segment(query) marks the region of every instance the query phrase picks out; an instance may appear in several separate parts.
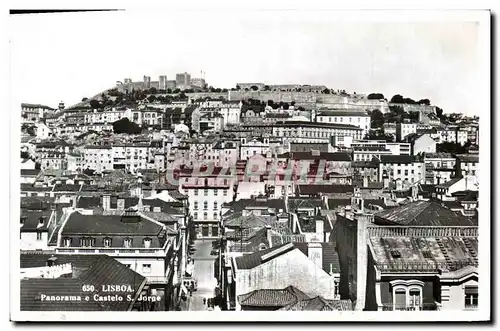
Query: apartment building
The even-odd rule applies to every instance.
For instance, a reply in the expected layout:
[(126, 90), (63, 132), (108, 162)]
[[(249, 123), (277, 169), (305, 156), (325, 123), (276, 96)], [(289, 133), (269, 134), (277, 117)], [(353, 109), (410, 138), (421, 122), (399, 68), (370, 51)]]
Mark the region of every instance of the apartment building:
[(87, 145), (84, 149), (84, 168), (93, 170), (99, 173), (105, 171), (109, 170), (113, 170), (113, 164), (112, 149), (111, 145)]
[(454, 175), (456, 171), (456, 158), (449, 153), (426, 153), (424, 160), (425, 164), (426, 174), (425, 184), (431, 184), (436, 185), (448, 182)]
[(324, 110), (318, 112), (316, 118), (316, 122), (323, 123), (329, 123), (346, 124), (353, 125), (362, 129), (363, 131), (363, 136), (368, 133), (371, 128), (371, 122), (370, 115), (365, 112), (355, 111), (342, 110), (334, 111), (328, 111)]
[(226, 169), (218, 167), (201, 167), (199, 168), (181, 169), (178, 173), (179, 192), (188, 196), (189, 209), (197, 228), (197, 238), (216, 238), (219, 234), (219, 229), (220, 213), (222, 204), (233, 201), (234, 189), (236, 178), (230, 169)]
[(425, 165), (424, 161), (409, 155), (382, 155), (380, 159), (379, 168), (379, 182), (383, 182), (386, 189), (391, 185), (395, 185), (398, 190), (408, 189), (410, 187), (415, 183), (425, 183)]
[(396, 129), (396, 139), (399, 141), (403, 141), (408, 135), (413, 134), (417, 132), (417, 123), (413, 123), (407, 120), (406, 121), (398, 123), (397, 122)]

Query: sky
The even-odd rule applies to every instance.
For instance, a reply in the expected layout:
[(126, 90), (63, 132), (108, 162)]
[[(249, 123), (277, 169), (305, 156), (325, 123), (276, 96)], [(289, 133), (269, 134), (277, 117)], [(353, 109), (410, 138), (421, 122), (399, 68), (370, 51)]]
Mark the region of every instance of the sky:
[(127, 11), (123, 12), (50, 14), (14, 16), (10, 18), (10, 75), (12, 99), (30, 103), (40, 103), (55, 107), (61, 100), (69, 106), (113, 86), (127, 77), (139, 82), (145, 74), (158, 81), (158, 75), (167, 75), (168, 79), (175, 79), (175, 73), (190, 72), (192, 77), (198, 77), (203, 69), (208, 84), (215, 87), (230, 88), (241, 82), (262, 82), (268, 84), (298, 84), (325, 85), (331, 88), (366, 94), (377, 92), (389, 99), (396, 93), (416, 100), (427, 98), (446, 112), (461, 112), (471, 116), (481, 113), (475, 106), (475, 92), (479, 86), (478, 24), (472, 21), (417, 18), (413, 20), (388, 18), (377, 13), (348, 15), (319, 12), (235, 11), (220, 12), (208, 11), (160, 11), (150, 12)]

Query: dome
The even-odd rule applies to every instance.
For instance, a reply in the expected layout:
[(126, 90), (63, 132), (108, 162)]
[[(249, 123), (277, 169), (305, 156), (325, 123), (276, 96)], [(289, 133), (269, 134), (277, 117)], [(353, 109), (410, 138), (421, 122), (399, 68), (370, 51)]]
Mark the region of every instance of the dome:
[(177, 124), (174, 129), (174, 132), (177, 133), (181, 132), (189, 134), (190, 130), (185, 124)]

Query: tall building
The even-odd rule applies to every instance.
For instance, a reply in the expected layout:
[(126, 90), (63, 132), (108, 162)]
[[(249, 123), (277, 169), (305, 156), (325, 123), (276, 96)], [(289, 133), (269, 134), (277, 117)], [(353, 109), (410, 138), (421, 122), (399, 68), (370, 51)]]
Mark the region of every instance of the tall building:
[(183, 72), (185, 73), (176, 74), (176, 84), (177, 88), (184, 89), (186, 89), (190, 87), (191, 77), (187, 72)]
[(159, 78), (159, 89), (162, 90), (166, 90), (167, 88), (167, 76), (165, 75), (160, 75)]
[(151, 85), (151, 77), (149, 76), (144, 76), (144, 87), (145, 89), (149, 89)]

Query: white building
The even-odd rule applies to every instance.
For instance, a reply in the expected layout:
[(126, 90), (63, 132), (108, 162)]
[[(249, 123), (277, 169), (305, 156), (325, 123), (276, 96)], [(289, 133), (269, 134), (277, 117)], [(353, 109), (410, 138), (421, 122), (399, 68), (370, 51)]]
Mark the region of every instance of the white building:
[(396, 128), (396, 137), (399, 141), (403, 141), (408, 135), (412, 134), (417, 133), (417, 123), (405, 122), (400, 122), (402, 123), (397, 123)]
[(100, 172), (108, 170), (113, 170), (113, 165), (112, 146), (107, 146), (87, 145), (84, 150), (84, 169), (91, 169), (97, 172)]
[(382, 155), (379, 164), (379, 181), (384, 183), (384, 187), (388, 187), (395, 184), (397, 190), (409, 189), (413, 183), (425, 183), (425, 164), (423, 160), (418, 160), (411, 156), (405, 155)]
[(186, 169), (182, 169), (179, 175), (179, 192), (188, 196), (189, 209), (198, 230), (197, 238), (209, 238), (218, 237), (220, 214), (222, 204), (233, 201), (235, 180), (235, 176), (227, 169), (215, 167), (203, 167), (205, 168)]
[(241, 138), (240, 151), (239, 160), (247, 160), (251, 157), (257, 155), (265, 155), (270, 149), (270, 144), (268, 138), (255, 138), (249, 139), (245, 138)]
[(371, 128), (371, 120), (370, 116), (365, 112), (355, 111), (342, 110), (338, 111), (319, 111), (316, 117), (316, 122), (323, 123), (327, 123), (346, 124), (353, 125), (362, 129), (363, 129), (363, 136), (366, 135)]
[(182, 236), (177, 236), (179, 231), (184, 229), (184, 224), (176, 224), (171, 228), (149, 216), (152, 213), (134, 212), (126, 212), (114, 215), (84, 215), (77, 210), (73, 210), (68, 212), (58, 233), (56, 253), (61, 254), (105, 254), (113, 257), (118, 261), (145, 277), (152, 283), (167, 283), (170, 276), (174, 271), (173, 261), (167, 258), (170, 250), (176, 251), (181, 249)]

